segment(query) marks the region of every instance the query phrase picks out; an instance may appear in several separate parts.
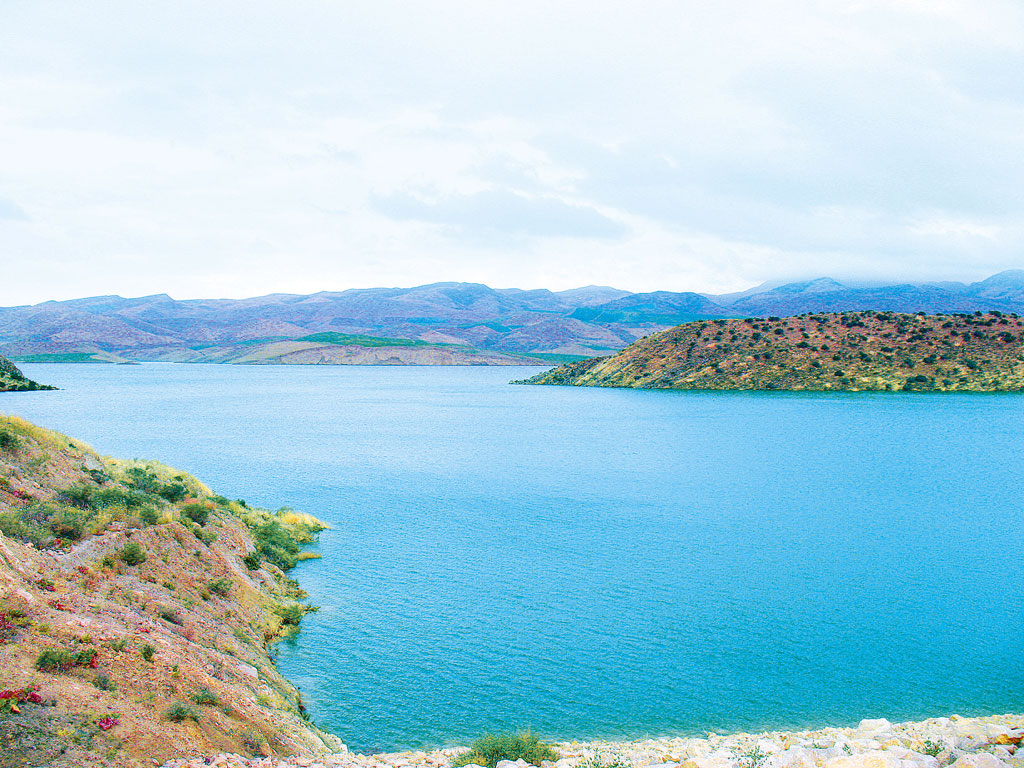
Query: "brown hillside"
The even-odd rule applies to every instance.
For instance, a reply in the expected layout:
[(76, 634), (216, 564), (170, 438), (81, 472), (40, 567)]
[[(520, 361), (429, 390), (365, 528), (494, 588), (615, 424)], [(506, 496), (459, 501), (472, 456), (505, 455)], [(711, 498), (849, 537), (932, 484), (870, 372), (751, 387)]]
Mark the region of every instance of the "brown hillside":
[(562, 366), (522, 382), (538, 384), (681, 389), (742, 390), (1021, 391), (1024, 387), (1024, 319), (998, 312), (948, 315), (933, 315), (865, 311), (836, 314), (813, 314), (784, 318), (703, 321), (684, 324), (636, 342), (615, 355)]

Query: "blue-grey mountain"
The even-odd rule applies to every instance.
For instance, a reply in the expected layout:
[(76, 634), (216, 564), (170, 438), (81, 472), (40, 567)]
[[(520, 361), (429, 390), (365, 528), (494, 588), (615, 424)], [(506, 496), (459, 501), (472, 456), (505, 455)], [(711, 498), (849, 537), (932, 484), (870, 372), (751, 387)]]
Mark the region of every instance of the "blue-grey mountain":
[(135, 298), (103, 296), (0, 309), (0, 350), (18, 362), (88, 362), (173, 361), (240, 363), (481, 365), (565, 362), (613, 353), (643, 337), (692, 320), (796, 315), (801, 313), (864, 310), (937, 313), (992, 311), (1024, 314), (1024, 270), (1011, 270), (976, 283), (934, 283), (852, 286), (827, 278), (784, 284), (768, 284), (740, 293), (715, 296), (688, 292), (633, 293), (608, 287), (590, 286), (566, 291), (499, 289), (472, 283), (440, 283), (410, 288), (372, 288), (302, 295), (278, 294), (239, 300), (176, 300), (164, 294)]

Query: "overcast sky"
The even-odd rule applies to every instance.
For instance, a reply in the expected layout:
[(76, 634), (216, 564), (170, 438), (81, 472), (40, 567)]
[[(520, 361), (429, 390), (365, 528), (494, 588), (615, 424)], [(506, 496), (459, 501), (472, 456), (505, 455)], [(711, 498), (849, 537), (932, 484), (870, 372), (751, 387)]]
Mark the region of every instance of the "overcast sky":
[(1024, 264), (1024, 8), (1020, 0), (710, 0), (393, 2), (385, 0), (139, 2), (0, 0), (0, 305), (102, 294), (231, 297), (459, 280), (523, 288), (605, 284), (631, 290), (739, 291), (764, 280), (826, 275), (850, 279), (975, 279)]

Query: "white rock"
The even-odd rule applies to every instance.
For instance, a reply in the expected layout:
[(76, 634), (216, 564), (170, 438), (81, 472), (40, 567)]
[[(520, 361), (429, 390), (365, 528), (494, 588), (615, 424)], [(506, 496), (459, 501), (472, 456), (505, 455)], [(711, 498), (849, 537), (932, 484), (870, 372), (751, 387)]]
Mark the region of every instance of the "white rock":
[(771, 755), (766, 764), (766, 768), (817, 768), (823, 758), (823, 751), (815, 750), (802, 747), (792, 747), (786, 750)]
[(953, 763), (952, 768), (1006, 768), (1007, 764), (1002, 761), (994, 755), (982, 752), (962, 756)]
[(698, 756), (691, 758), (691, 762), (695, 764), (698, 768), (735, 768), (739, 763), (734, 755), (724, 750), (718, 750), (708, 755)]
[(872, 737), (892, 729), (892, 723), (886, 719), (881, 718), (879, 719), (866, 719), (861, 721), (857, 729), (857, 735), (862, 738), (867, 737)]
[(830, 759), (825, 763), (826, 768), (904, 768), (900, 759), (889, 753), (876, 750), (859, 754), (841, 756)]

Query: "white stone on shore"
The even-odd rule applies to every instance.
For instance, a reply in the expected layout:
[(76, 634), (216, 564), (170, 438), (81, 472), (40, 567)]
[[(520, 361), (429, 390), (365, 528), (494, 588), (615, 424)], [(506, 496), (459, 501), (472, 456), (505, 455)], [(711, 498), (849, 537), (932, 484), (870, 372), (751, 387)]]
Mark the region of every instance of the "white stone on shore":
[[(1024, 715), (1003, 715), (980, 718), (949, 717), (896, 725), (884, 719), (863, 720), (856, 728), (826, 728), (813, 731), (721, 735), (709, 734), (707, 738), (663, 738), (621, 742), (603, 741), (554, 744), (561, 757), (557, 762), (544, 764), (543, 768), (576, 768), (595, 756), (607, 763), (615, 760), (635, 768), (941, 768), (1024, 768), (1024, 748), (1017, 747), (1024, 735)], [(164, 768), (280, 768), (449, 768), (454, 758), (467, 751), (465, 747), (430, 751), (419, 751), (381, 755), (364, 755), (348, 752), (316, 758), (244, 758), (237, 755), (218, 755), (212, 760), (176, 760), (166, 763)], [(524, 760), (499, 762), (498, 768), (529, 768)]]

